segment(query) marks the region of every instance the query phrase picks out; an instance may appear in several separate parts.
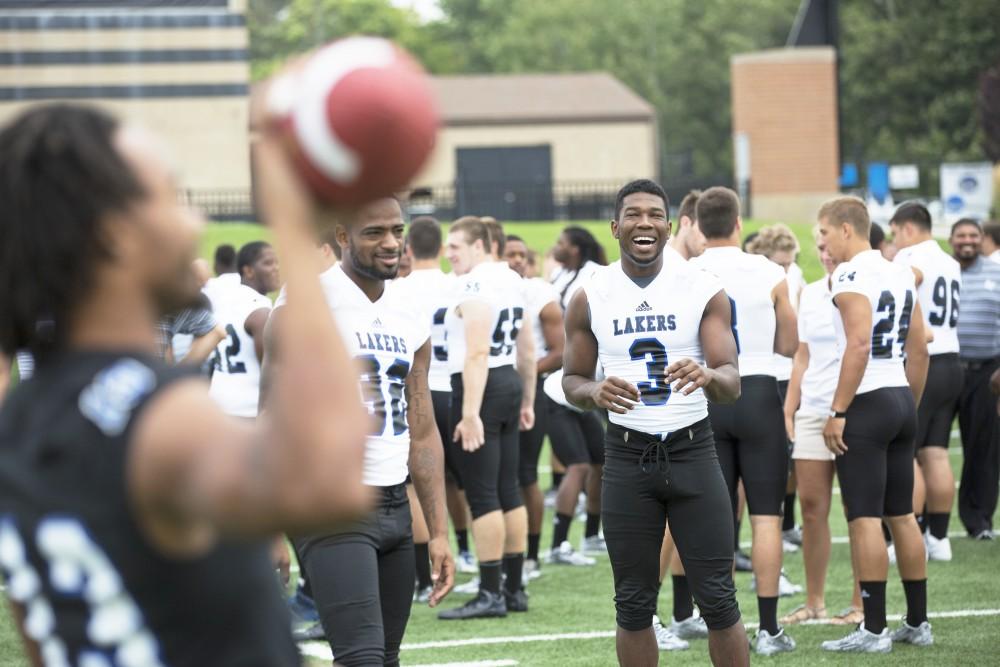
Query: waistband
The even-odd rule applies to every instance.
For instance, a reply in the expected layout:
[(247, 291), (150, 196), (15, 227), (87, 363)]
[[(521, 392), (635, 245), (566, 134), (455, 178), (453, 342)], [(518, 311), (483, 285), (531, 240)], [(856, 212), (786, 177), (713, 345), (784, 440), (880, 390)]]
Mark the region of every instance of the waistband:
[(407, 499), (406, 486), (406, 482), (387, 486), (371, 486), (375, 491), (377, 505), (382, 505), (396, 503), (403, 499)]
[(1000, 363), (1000, 357), (992, 357), (994, 358), (980, 359), (962, 359), (961, 361), (963, 369), (967, 371), (974, 372), (994, 364)]
[(609, 422), (607, 429), (609, 433), (620, 435), (626, 446), (640, 448), (652, 442), (659, 442), (667, 445), (687, 440), (693, 440), (696, 432), (709, 425), (709, 418), (706, 417), (698, 421), (676, 431), (663, 434), (652, 434), (628, 428)]
[(944, 362), (945, 361), (959, 361), (959, 353), (955, 352), (951, 352), (949, 353), (942, 353), (938, 354), (930, 355), (929, 360), (932, 361)]

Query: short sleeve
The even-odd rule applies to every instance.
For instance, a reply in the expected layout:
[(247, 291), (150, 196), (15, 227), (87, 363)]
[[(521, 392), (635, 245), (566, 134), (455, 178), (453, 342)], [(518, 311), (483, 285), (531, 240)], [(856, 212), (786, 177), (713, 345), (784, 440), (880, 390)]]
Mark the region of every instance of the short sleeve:
[(843, 293), (858, 293), (867, 296), (868, 291), (865, 286), (866, 278), (863, 269), (859, 270), (857, 266), (850, 262), (846, 262), (837, 267), (832, 276), (831, 283), (831, 290), (833, 297)]

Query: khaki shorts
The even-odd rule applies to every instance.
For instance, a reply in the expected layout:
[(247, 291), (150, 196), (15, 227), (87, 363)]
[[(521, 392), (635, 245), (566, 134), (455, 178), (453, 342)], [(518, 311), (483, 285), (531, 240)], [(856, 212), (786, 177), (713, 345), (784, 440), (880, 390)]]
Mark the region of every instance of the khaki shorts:
[(795, 438), (792, 459), (827, 461), (833, 461), (836, 457), (826, 446), (822, 433), (827, 420), (826, 416), (798, 412), (795, 416)]

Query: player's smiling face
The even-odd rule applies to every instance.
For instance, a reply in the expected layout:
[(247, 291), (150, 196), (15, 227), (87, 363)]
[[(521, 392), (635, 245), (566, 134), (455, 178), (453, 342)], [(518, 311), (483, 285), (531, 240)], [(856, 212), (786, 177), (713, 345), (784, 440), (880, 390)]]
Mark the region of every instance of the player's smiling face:
[(385, 198), (363, 207), (358, 213), (356, 218), (342, 233), (346, 238), (347, 250), (345, 257), (356, 272), (372, 280), (389, 280), (397, 277), (404, 243), (405, 226), (399, 204), (394, 198)]
[(638, 265), (647, 265), (657, 260), (670, 235), (671, 226), (665, 204), (661, 197), (652, 193), (638, 192), (626, 196), (623, 201), (621, 211), (617, 220), (612, 221), (612, 232), (619, 241), (621, 252)]

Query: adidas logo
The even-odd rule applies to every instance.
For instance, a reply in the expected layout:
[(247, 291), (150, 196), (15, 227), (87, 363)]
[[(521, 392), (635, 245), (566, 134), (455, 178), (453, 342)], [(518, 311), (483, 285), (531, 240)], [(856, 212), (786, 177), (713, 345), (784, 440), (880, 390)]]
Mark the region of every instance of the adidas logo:
[(378, 318), (377, 318), (373, 321), (372, 326), (375, 327), (379, 327), (379, 328), (383, 327), (383, 325), (380, 319)]
[(864, 599), (868, 599), (871, 597), (867, 590), (862, 589), (861, 592), (861, 598)]
[(643, 301), (636, 309), (636, 312), (648, 312), (653, 310), (651, 306), (649, 305), (647, 301)]

